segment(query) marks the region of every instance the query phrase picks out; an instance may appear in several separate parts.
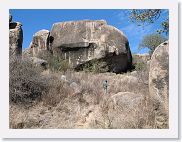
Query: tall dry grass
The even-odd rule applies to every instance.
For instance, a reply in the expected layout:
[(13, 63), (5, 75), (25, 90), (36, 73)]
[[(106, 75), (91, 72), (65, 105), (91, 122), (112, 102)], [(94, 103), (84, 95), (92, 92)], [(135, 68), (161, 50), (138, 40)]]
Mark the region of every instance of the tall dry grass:
[[(10, 128), (16, 129), (29, 128), (100, 128), (104, 129), (135, 128), (154, 128), (154, 120), (153, 111), (151, 108), (151, 102), (149, 96), (148, 84), (146, 83), (148, 80), (148, 70), (137, 71), (124, 74), (104, 73), (97, 73), (79, 72), (69, 71), (63, 72), (39, 71), (39, 69), (28, 63), (21, 60), (14, 60), (10, 65), (10, 97), (12, 101), (10, 101)], [(128, 92), (129, 94), (133, 94), (141, 98), (132, 109), (127, 109), (124, 102), (114, 103), (113, 98), (114, 95), (123, 92)], [(108, 94), (104, 94), (103, 84), (104, 79), (108, 81)], [(23, 107), (20, 102), (25, 102), (33, 104), (29, 107)], [(130, 102), (133, 101), (129, 98)], [(27, 97), (30, 101), (27, 101)], [(65, 79), (62, 78), (64, 75)], [(18, 89), (20, 93), (17, 92)], [(31, 103), (32, 101), (36, 103)]]

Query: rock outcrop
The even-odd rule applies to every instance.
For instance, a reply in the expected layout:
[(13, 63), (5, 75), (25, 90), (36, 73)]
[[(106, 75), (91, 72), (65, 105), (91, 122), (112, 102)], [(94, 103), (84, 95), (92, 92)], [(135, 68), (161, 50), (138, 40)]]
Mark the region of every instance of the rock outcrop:
[(39, 54), (45, 54), (50, 51), (49, 48), (49, 36), (50, 32), (47, 30), (41, 30), (37, 32), (33, 35), (33, 38), (31, 44), (30, 42), (29, 51), (29, 55), (30, 53), (33, 57), (37, 57), (41, 55)]
[(154, 52), (151, 59), (149, 75), (149, 89), (150, 95), (152, 99), (154, 104), (154, 108), (156, 116), (156, 127), (159, 128), (168, 128), (168, 116), (169, 107), (168, 109), (169, 99), (169, 44), (168, 40), (157, 47)]
[(22, 54), (22, 50), (23, 36), (23, 32), (21, 26), (23, 25), (19, 22), (12, 22), (12, 17), (13, 16), (9, 15), (9, 54), (10, 56), (15, 55), (20, 55)]
[(60, 57), (64, 60), (67, 60), (71, 66), (77, 70), (82, 70), (85, 66), (85, 64), (90, 64), (91, 61), (94, 64), (96, 61), (99, 66), (102, 65), (100, 68), (105, 68), (104, 71), (111, 71), (117, 73), (124, 72), (131, 68), (132, 64), (132, 57), (130, 49), (128, 40), (124, 34), (119, 30), (113, 26), (107, 25), (106, 21), (102, 20), (83, 20), (79, 21), (62, 22), (53, 24), (51, 32), (47, 30), (41, 30), (36, 33), (35, 34), (29, 48), (24, 53), (25, 56), (31, 56), (41, 58), (42, 55), (47, 54), (47, 55), (52, 54)]
[(50, 33), (50, 41), (51, 49), (53, 50), (53, 54), (59, 54), (63, 59), (67, 59), (71, 65), (72, 64), (75, 67), (88, 61), (94, 60), (95, 59), (99, 60), (105, 58), (110, 71), (118, 72), (125, 71), (131, 66), (132, 62), (132, 58), (129, 46), (128, 40), (124, 34), (119, 30), (113, 26), (107, 25), (106, 21), (102, 20), (84, 20), (80, 21), (62, 22), (54, 24)]

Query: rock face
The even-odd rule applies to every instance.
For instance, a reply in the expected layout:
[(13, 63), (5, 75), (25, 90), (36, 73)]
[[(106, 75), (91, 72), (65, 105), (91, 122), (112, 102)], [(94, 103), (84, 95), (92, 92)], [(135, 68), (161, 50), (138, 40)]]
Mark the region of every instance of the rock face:
[(124, 109), (132, 110), (135, 109), (136, 106), (139, 105), (139, 102), (140, 104), (142, 99), (143, 101), (144, 97), (138, 94), (136, 94), (132, 92), (120, 92), (116, 94), (111, 97), (113, 107), (119, 106)]
[[(118, 93), (112, 96), (107, 100), (109, 100), (108, 107), (108, 117), (111, 122), (110, 125), (111, 128), (118, 128), (122, 129), (127, 128), (136, 128), (135, 123), (137, 124), (140, 120), (141, 122), (141, 118), (137, 116), (140, 111), (141, 107), (141, 105), (143, 109), (146, 106), (143, 106), (144, 103), (143, 102), (145, 99), (143, 95), (142, 94), (138, 94), (131, 92), (118, 92)], [(139, 127), (143, 128), (145, 126), (142, 124), (141, 123)]]
[(39, 31), (33, 35), (33, 39), (31, 43), (30, 42), (29, 53), (30, 54), (35, 57), (39, 56), (41, 54), (45, 54), (45, 52), (49, 52), (49, 31), (47, 30), (41, 30)]
[(63, 60), (67, 60), (71, 66), (77, 70), (82, 70), (84, 66), (90, 62), (98, 64), (103, 66), (103, 68), (108, 67), (103, 71), (111, 71), (117, 73), (126, 71), (131, 68), (132, 64), (132, 57), (130, 49), (128, 40), (124, 34), (119, 30), (113, 26), (107, 25), (106, 21), (102, 20), (83, 20), (79, 21), (62, 22), (53, 24), (51, 32), (47, 30), (42, 30), (37, 32), (34, 36), (29, 48), (24, 53), (25, 56), (31, 56), (41, 58), (40, 54), (44, 55), (48, 53), (48, 56), (51, 52), (54, 56), (60, 56)]
[(169, 107), (168, 109), (169, 99), (169, 57), (169, 44), (168, 40), (157, 47), (154, 52), (151, 59), (149, 77), (149, 89), (150, 95), (154, 103), (154, 108), (156, 112), (156, 127), (159, 128), (168, 128), (168, 115)]
[(10, 56), (15, 55), (21, 55), (22, 51), (23, 36), (23, 32), (21, 27), (22, 25), (21, 23), (17, 22), (12, 22), (12, 17), (13, 16), (9, 15), (9, 54)]
[(95, 59), (99, 60), (105, 58), (108, 65), (110, 71), (118, 72), (125, 71), (131, 66), (132, 62), (132, 58), (130, 50), (128, 41), (124, 34), (119, 30), (113, 26), (107, 25), (106, 21), (102, 20), (83, 20), (81, 21), (77, 21), (65, 22), (55, 23), (52, 28), (50, 35), (50, 44), (52, 51), (53, 49), (53, 54), (57, 54), (63, 58), (68, 60), (70, 64), (71, 64), (75, 67), (88, 61)]

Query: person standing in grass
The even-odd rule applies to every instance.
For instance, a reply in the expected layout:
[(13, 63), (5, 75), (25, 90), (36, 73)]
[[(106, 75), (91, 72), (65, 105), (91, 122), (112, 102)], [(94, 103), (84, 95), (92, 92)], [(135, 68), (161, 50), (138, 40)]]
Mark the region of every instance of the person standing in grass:
[(106, 80), (103, 82), (104, 94), (107, 95), (108, 89), (108, 81)]

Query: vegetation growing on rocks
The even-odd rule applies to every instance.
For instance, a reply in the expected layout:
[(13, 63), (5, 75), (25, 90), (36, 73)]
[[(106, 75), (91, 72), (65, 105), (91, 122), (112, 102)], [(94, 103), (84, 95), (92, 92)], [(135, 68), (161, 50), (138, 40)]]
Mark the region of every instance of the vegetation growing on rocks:
[[(168, 45), (168, 41), (157, 47), (151, 59), (149, 55), (131, 54), (128, 40), (122, 32), (112, 26), (107, 25), (106, 21), (102, 20), (97, 21), (89, 20), (58, 23), (53, 25), (53, 31), (41, 30), (35, 34), (29, 48), (26, 52), (26, 56), (10, 56), (10, 78), (9, 83), (10, 91), (9, 96), (10, 100), (9, 119), (10, 128), (15, 129), (56, 129), (60, 128), (73, 129), (83, 128), (98, 129), (137, 129), (168, 128)], [(72, 29), (76, 32), (70, 35), (67, 29)], [(158, 98), (156, 91), (160, 93), (162, 100)], [(46, 64), (46, 68), (42, 68), (42, 63)], [(87, 31), (89, 36), (85, 36)], [(151, 49), (155, 49), (155, 44)], [(106, 43), (106, 37), (109, 39)], [(85, 42), (86, 38), (89, 42)], [(9, 21), (12, 21), (11, 16)], [(95, 26), (99, 28), (94, 29)], [(94, 36), (98, 38), (97, 41)], [(156, 63), (158, 66), (154, 66)]]
[[(139, 55), (134, 55), (135, 70), (123, 74), (107, 73), (99, 73), (85, 72), (83, 71), (77, 72), (69, 70), (65, 71), (53, 71), (49, 69), (43, 71), (30, 63), (29, 63), (24, 60), (11, 60), (14, 62), (10, 62), (11, 67), (10, 70), (10, 98), (13, 100), (10, 103), (10, 128), (16, 129), (29, 128), (95, 128), (108, 129), (133, 128), (137, 129), (146, 128), (159, 128), (155, 121), (155, 113), (152, 100), (150, 99), (148, 83), (149, 71), (149, 67), (147, 64), (147, 60)], [(107, 80), (109, 85), (107, 95), (105, 95), (102, 85), (104, 80)], [(166, 124), (159, 127), (161, 128), (166, 128)], [(15, 88), (18, 92), (19, 95), (15, 94)], [(36, 96), (30, 95), (32, 94), (37, 94)], [(12, 82), (16, 79), (16, 83)], [(25, 84), (27, 88), (23, 88)]]

